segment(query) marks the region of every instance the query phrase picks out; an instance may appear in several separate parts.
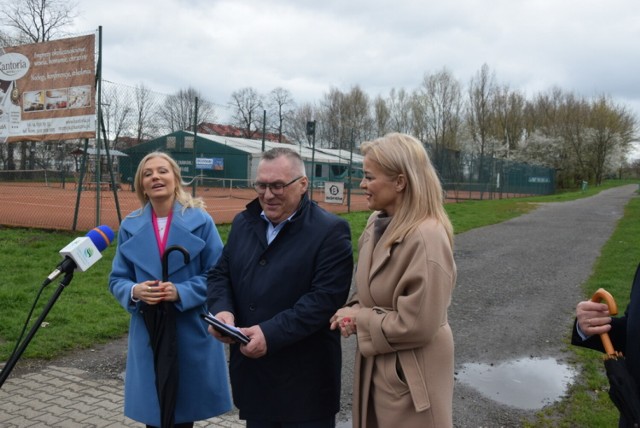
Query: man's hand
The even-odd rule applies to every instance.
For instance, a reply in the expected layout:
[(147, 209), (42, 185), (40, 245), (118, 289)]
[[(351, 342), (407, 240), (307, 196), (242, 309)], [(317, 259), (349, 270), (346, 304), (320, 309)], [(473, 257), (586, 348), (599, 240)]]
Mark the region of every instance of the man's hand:
[(256, 325), (248, 328), (241, 328), (240, 330), (246, 335), (250, 338), (250, 342), (245, 345), (241, 345), (240, 350), (242, 354), (249, 358), (259, 358), (267, 354), (267, 345), (265, 337), (261, 329), (258, 325)]
[(591, 336), (597, 334), (601, 334), (607, 332), (611, 329), (611, 319), (607, 305), (603, 303), (599, 303), (591, 301), (582, 301), (577, 304), (576, 311), (576, 316), (579, 327), (583, 334), (587, 336)]
[[(215, 315), (215, 318), (219, 320), (228, 325), (235, 326), (235, 318), (233, 314), (228, 311), (221, 311)], [(235, 340), (227, 336), (223, 335), (213, 328), (210, 324), (208, 327), (208, 331), (213, 337), (222, 342), (228, 344), (235, 343)]]

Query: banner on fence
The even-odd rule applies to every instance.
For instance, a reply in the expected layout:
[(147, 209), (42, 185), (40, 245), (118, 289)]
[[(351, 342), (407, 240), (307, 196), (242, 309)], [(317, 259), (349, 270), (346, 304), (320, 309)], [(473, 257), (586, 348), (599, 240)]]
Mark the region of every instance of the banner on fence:
[(40, 43), (0, 48), (0, 142), (33, 141), (41, 141), (95, 137), (96, 130), (95, 87), (95, 34)]

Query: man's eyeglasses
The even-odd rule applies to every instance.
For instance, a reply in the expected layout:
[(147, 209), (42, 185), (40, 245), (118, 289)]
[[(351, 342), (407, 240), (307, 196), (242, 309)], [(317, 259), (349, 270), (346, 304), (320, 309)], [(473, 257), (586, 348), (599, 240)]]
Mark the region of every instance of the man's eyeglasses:
[(266, 193), (267, 187), (273, 195), (281, 195), (284, 193), (284, 189), (288, 186), (303, 178), (303, 176), (300, 176), (287, 183), (279, 183), (281, 182), (270, 183), (254, 182), (254, 188), (257, 193), (261, 195)]

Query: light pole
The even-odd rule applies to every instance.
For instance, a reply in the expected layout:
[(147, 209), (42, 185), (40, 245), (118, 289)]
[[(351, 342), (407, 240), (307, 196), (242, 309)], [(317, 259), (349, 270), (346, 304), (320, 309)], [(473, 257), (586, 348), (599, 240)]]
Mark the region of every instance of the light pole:
[(308, 121), (306, 126), (307, 136), (312, 136), (312, 154), (311, 173), (311, 177), (310, 186), (311, 190), (310, 197), (313, 202), (314, 181), (315, 169), (315, 136), (316, 120), (313, 121)]

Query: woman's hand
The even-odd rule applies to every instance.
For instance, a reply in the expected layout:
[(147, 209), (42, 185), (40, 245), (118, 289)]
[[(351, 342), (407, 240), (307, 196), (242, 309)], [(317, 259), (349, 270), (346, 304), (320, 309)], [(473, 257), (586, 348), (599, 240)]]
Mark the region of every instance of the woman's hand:
[(346, 338), (353, 334), (357, 334), (357, 315), (361, 307), (357, 304), (355, 305), (341, 308), (330, 318), (330, 329), (333, 330), (339, 328), (342, 336)]
[(171, 282), (161, 282), (158, 280), (152, 280), (150, 281), (145, 281), (137, 284), (133, 290), (133, 297), (144, 302), (149, 305), (155, 305), (163, 301), (167, 301), (174, 302), (179, 300), (179, 295), (175, 285)]
[(162, 300), (164, 301), (175, 302), (179, 300), (179, 295), (176, 286), (171, 282), (159, 282), (156, 292), (162, 295)]
[(132, 295), (136, 300), (140, 300), (149, 305), (156, 305), (162, 301), (163, 296), (157, 293), (158, 280), (152, 280), (150, 281), (145, 281), (137, 284), (133, 289)]

